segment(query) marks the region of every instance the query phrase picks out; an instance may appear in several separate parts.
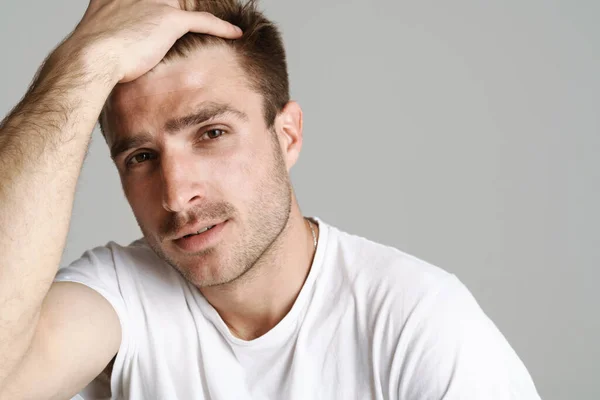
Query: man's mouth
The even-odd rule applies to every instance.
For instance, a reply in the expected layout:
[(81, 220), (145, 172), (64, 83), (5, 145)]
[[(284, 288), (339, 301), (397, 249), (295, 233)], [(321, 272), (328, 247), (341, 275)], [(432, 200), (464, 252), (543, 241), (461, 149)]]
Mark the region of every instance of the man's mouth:
[(217, 225), (211, 225), (213, 226), (206, 227), (202, 229), (195, 233), (183, 236), (183, 238), (186, 238), (198, 235), (199, 234), (203, 233), (215, 227)]
[(174, 240), (175, 245), (185, 252), (192, 253), (200, 252), (209, 247), (217, 245), (221, 238), (223, 231), (226, 227), (228, 220), (212, 225), (206, 226), (195, 232), (180, 237)]

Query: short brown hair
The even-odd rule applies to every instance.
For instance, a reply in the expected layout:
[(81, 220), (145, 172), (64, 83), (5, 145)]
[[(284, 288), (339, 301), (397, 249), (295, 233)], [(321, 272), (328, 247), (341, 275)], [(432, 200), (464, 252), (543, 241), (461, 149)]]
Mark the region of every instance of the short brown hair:
[[(180, 38), (166, 54), (161, 62), (167, 62), (182, 57), (186, 57), (200, 46), (213, 45), (225, 45), (234, 50), (252, 88), (263, 96), (263, 109), (266, 125), (271, 128), (277, 115), (290, 100), (289, 85), (286, 56), (282, 38), (277, 26), (265, 17), (257, 8), (257, 0), (249, 0), (244, 3), (239, 0), (180, 0), (183, 9), (190, 11), (201, 11), (210, 13), (241, 28), (244, 34), (240, 39), (230, 40), (204, 34), (189, 33)], [(101, 131), (105, 135), (103, 124), (104, 110), (100, 116), (99, 120)]]

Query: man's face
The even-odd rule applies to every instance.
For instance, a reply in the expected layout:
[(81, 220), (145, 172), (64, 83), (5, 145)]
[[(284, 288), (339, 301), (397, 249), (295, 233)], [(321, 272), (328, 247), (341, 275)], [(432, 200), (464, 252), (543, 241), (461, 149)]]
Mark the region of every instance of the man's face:
[[(232, 51), (223, 47), (211, 47), (197, 51), (193, 56), (157, 66), (153, 71), (135, 81), (116, 87), (107, 104), (107, 140), (119, 171), (124, 191), (146, 240), (157, 254), (181, 272), (183, 276), (198, 287), (215, 285), (233, 281), (253, 266), (284, 229), (289, 218), (292, 197), (288, 171), (279, 142), (264, 120), (263, 98), (251, 88)], [(184, 236), (214, 226), (209, 231), (192, 236)]]

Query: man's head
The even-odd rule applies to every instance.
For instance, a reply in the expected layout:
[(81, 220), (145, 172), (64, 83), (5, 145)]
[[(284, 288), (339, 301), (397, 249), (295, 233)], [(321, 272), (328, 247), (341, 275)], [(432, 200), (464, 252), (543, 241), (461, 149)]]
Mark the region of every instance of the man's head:
[[(280, 36), (275, 26), (256, 10), (254, 2), (243, 5), (234, 0), (186, 1), (186, 9), (209, 12), (242, 28), (244, 37), (234, 41), (196, 34), (189, 34), (180, 39), (158, 66), (135, 81), (117, 86), (109, 98), (101, 117), (101, 126), (120, 174), (125, 194), (148, 242), (157, 253), (197, 286), (215, 285), (232, 281), (244, 274), (265, 253), (276, 251), (277, 240), (285, 229), (295, 201), (289, 179), (289, 170), (296, 160), (302, 144), (302, 114), (298, 104), (290, 102), (285, 54)], [(214, 228), (195, 236), (182, 238), (182, 236), (216, 224)]]

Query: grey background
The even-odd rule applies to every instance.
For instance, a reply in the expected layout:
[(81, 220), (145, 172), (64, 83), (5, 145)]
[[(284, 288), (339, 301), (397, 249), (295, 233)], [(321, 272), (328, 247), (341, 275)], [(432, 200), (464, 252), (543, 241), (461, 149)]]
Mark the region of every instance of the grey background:
[[(544, 399), (600, 399), (597, 377), (600, 354), (599, 281), (600, 171), (600, 1), (561, 1), (449, 2), (272, 0), (261, 2), (268, 16), (280, 23), (288, 51), (293, 96), (302, 104), (305, 114), (305, 147), (292, 176), (304, 214), (315, 215), (340, 228), (402, 249), (460, 276), (524, 361)], [(51, 2), (3, 1), (0, 6), (1, 89), (0, 114), (4, 115), (18, 101), (47, 52), (75, 26), (87, 5), (86, 1), (56, 0)], [(86, 249), (113, 240), (125, 244), (140, 235), (101, 136), (97, 131), (79, 183), (74, 213), (63, 265), (75, 259)]]

